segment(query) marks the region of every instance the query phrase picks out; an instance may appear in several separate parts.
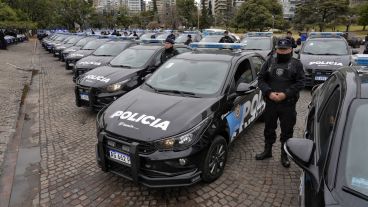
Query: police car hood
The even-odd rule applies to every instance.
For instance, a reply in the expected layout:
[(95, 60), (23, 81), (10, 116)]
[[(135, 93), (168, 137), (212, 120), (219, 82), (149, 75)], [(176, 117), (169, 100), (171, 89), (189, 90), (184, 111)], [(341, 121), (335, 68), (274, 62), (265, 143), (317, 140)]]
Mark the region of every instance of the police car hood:
[(315, 55), (301, 54), (301, 58), (300, 59), (303, 65), (306, 69), (322, 69), (335, 70), (343, 66), (348, 66), (350, 63), (350, 55), (339, 56), (331, 55), (319, 56), (321, 55)]
[(93, 50), (81, 50), (83, 49), (76, 51), (69, 54), (74, 54), (80, 57), (84, 56), (82, 57), (84, 57), (89, 55), (93, 53), (95, 51)]
[(64, 44), (60, 45), (55, 48), (57, 50), (68, 48), (74, 45), (71, 43), (67, 43), (69, 44)]
[(63, 51), (63, 53), (68, 53), (80, 50), (81, 47), (79, 46), (74, 46), (70, 47)]
[(138, 88), (123, 96), (111, 104), (106, 110), (103, 115), (103, 120), (107, 131), (118, 135), (142, 141), (153, 141), (183, 133), (190, 129), (212, 114), (211, 109), (216, 111), (217, 104), (220, 98), (197, 98), (155, 93)]
[(79, 68), (91, 69), (95, 68), (99, 66), (103, 66), (110, 62), (114, 57), (110, 56), (99, 56), (92, 55), (85, 57), (81, 59), (76, 63), (76, 67)]
[(102, 87), (123, 81), (128, 79), (135, 75), (140, 69), (125, 69), (120, 67), (116, 67), (102, 66), (89, 71), (81, 76), (78, 82), (78, 84), (85, 86), (97, 88)]

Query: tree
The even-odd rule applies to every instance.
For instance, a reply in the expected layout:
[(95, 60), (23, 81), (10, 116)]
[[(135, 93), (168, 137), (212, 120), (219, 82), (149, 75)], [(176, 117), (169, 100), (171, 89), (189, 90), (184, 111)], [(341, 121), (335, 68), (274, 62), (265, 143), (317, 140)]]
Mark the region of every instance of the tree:
[(321, 32), (324, 31), (325, 27), (336, 19), (341, 17), (347, 14), (348, 10), (348, 2), (350, 1), (344, 0), (309, 0), (304, 3), (297, 6), (294, 22), (296, 25), (300, 24), (304, 26), (308, 24), (318, 25)]
[(117, 13), (116, 25), (121, 26), (125, 28), (128, 28), (132, 22), (132, 18), (129, 14), (128, 12), (128, 8), (123, 6), (124, 7), (120, 7)]
[(203, 29), (208, 28), (210, 26), (208, 14), (207, 8), (205, 4), (205, 0), (201, 0), (202, 9), (200, 19), (200, 28)]
[(191, 27), (196, 25), (197, 13), (197, 8), (195, 5), (195, 1), (193, 0), (177, 0), (176, 3), (176, 9), (180, 20), (184, 26), (186, 26)]
[(283, 18), (282, 8), (280, 4), (276, 1), (270, 0), (246, 0), (240, 7), (237, 11), (234, 20), (236, 25), (246, 28), (248, 30), (256, 30), (263, 31), (264, 29), (273, 27), (274, 25), (280, 28), (280, 27), (285, 25)]
[(358, 15), (359, 15), (358, 19), (358, 23), (361, 25), (363, 25), (363, 28), (364, 32), (367, 24), (368, 26), (368, 3), (365, 3), (363, 6), (362, 4), (358, 10)]

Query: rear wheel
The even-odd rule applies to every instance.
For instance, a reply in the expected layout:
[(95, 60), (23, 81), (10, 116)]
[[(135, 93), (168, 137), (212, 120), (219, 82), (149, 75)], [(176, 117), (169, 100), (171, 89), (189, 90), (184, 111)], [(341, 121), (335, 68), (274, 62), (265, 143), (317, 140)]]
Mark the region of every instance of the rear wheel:
[(224, 137), (217, 135), (211, 145), (207, 151), (204, 159), (202, 163), (202, 180), (206, 182), (211, 182), (215, 180), (221, 176), (224, 170), (227, 158), (228, 149), (227, 147), (227, 143)]

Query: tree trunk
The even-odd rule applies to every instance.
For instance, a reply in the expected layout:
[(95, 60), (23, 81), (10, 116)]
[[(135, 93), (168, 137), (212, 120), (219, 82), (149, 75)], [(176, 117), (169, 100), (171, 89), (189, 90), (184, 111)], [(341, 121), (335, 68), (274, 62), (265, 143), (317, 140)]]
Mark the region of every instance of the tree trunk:
[(363, 25), (363, 31), (367, 30), (366, 29), (366, 25)]
[(346, 32), (349, 32), (350, 24), (348, 25), (346, 25)]

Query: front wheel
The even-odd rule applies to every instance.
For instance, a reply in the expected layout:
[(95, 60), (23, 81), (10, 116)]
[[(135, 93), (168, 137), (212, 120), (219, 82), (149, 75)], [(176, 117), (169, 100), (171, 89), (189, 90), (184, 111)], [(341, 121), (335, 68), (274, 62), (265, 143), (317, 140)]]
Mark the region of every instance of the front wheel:
[(214, 140), (208, 150), (202, 163), (202, 180), (206, 182), (211, 182), (219, 178), (222, 174), (224, 170), (227, 158), (228, 149), (227, 147), (227, 143), (224, 137), (220, 136), (216, 136)]

